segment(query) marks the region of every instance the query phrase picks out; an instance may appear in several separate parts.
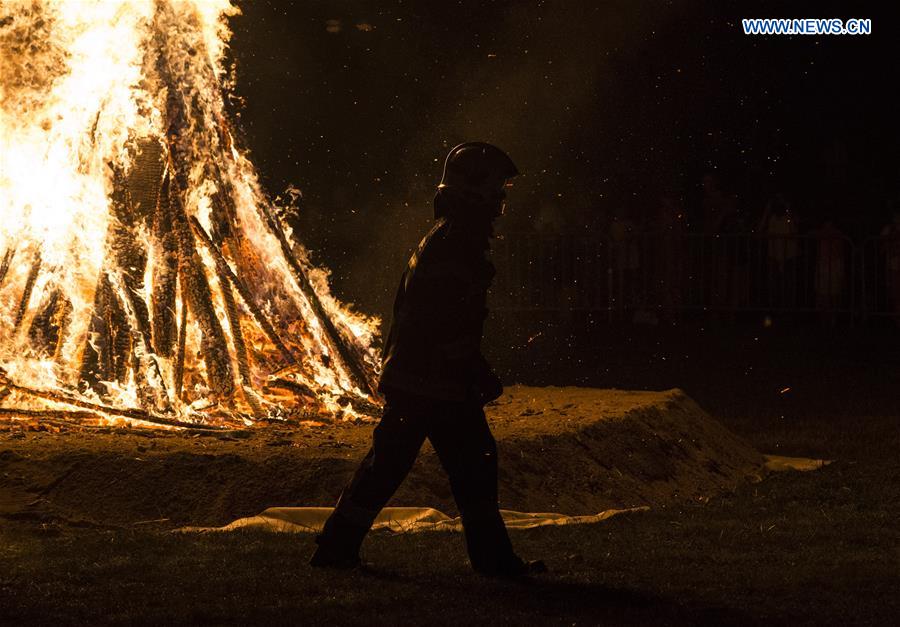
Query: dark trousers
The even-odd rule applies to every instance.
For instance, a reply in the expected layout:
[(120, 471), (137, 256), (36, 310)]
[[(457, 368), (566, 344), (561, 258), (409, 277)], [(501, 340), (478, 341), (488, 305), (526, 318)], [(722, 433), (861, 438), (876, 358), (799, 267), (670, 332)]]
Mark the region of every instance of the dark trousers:
[(438, 401), (399, 393), (388, 393), (383, 416), (373, 433), (373, 444), (348, 486), (344, 489), (333, 514), (326, 523), (318, 543), (342, 544), (344, 549), (355, 552), (380, 511), (399, 487), (411, 468), (425, 439), (429, 439), (449, 477), (452, 491), (462, 518), (470, 561), (476, 570), (494, 570), (516, 559), (504, 524), (499, 514), (497, 486), (498, 473), (496, 444), (480, 404)]

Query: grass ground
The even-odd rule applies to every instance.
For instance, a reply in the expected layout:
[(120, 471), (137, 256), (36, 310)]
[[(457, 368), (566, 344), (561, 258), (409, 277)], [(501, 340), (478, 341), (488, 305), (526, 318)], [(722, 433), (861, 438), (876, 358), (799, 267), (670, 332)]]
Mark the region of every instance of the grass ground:
[[(719, 369), (704, 365), (672, 381), (666, 367), (644, 369), (643, 380), (684, 387), (731, 428), (749, 438), (761, 451), (834, 458), (834, 464), (812, 473), (784, 473), (711, 502), (614, 518), (602, 524), (514, 532), (513, 541), (521, 555), (546, 559), (551, 572), (525, 584), (487, 580), (469, 573), (460, 535), (437, 533), (402, 536), (375, 534), (365, 544), (365, 559), (375, 564), (371, 572), (337, 573), (312, 570), (306, 564), (313, 538), (255, 533), (189, 536), (120, 529), (76, 529), (5, 521), (0, 527), (0, 624), (138, 623), (461, 624), (896, 624), (900, 609), (900, 429), (895, 408), (896, 386), (886, 385), (898, 368), (887, 353), (846, 355), (817, 341), (806, 353), (789, 343), (754, 348), (748, 335), (696, 356), (697, 361), (718, 358)], [(638, 344), (619, 374), (622, 388), (639, 376), (646, 347)], [(788, 394), (754, 397), (745, 388), (773, 389), (791, 374), (799, 401)], [(737, 374), (748, 366), (768, 369), (767, 377)], [(732, 354), (747, 339), (750, 349)], [(638, 341), (654, 346), (652, 336)]]

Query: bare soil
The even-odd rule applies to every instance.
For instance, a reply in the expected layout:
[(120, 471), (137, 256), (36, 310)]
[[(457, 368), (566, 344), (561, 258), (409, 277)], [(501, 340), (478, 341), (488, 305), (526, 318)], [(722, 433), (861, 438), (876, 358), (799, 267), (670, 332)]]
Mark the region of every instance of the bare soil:
[[(332, 505), (369, 446), (373, 424), (338, 423), (320, 426), (262, 427), (241, 432), (202, 434), (132, 428), (95, 430), (14, 421), (0, 424), (0, 517), (23, 522), (50, 522), (89, 526), (142, 526), (164, 528), (185, 525), (220, 525), (271, 506)], [(702, 502), (764, 475), (762, 456), (746, 441), (728, 431), (681, 391), (639, 392), (585, 388), (513, 386), (487, 410), (500, 451), (502, 508), (590, 515), (606, 509), (646, 505), (664, 507), (688, 501)], [(413, 471), (390, 504), (435, 507), (453, 515), (455, 508), (448, 483), (430, 446), (426, 444)]]

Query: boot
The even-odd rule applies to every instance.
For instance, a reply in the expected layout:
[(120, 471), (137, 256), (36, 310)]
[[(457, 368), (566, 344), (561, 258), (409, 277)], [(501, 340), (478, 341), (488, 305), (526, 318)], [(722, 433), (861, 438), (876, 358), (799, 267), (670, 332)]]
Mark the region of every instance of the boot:
[(473, 570), (484, 576), (506, 578), (517, 578), (547, 572), (547, 566), (540, 560), (524, 561), (514, 553), (507, 531), (498, 513), (496, 517), (489, 517), (464, 524), (467, 548)]
[(348, 570), (358, 567), (361, 563), (359, 552), (363, 540), (368, 530), (349, 522), (340, 513), (334, 513), (325, 523), (322, 533), (316, 536), (315, 540), (317, 547), (309, 562), (312, 567), (343, 569)]
[(523, 560), (514, 554), (511, 558), (502, 561), (493, 568), (482, 570), (475, 570), (485, 576), (491, 577), (515, 579), (548, 572), (546, 565), (542, 560), (531, 560), (527, 561)]

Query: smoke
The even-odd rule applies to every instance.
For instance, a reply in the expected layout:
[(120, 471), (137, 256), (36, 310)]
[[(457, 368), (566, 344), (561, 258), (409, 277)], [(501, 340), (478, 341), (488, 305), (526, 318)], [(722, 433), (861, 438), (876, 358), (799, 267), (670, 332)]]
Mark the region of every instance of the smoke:
[[(495, 16), (480, 23), (461, 24), (450, 49), (444, 51), (447, 71), (424, 89), (428, 97), (418, 108), (407, 110), (417, 121), (408, 137), (399, 138), (401, 145), (388, 144), (382, 150), (392, 150), (393, 176), (406, 181), (409, 189), (389, 201), (384, 211), (369, 211), (367, 215), (371, 229), (364, 247), (366, 254), (351, 265), (345, 290), (371, 291), (371, 275), (364, 270), (373, 266), (391, 269), (377, 303), (382, 310), (388, 305), (396, 276), (431, 219), (430, 200), (448, 149), (464, 141), (489, 141), (510, 153), (522, 173), (510, 193), (508, 221), (521, 225), (531, 222), (546, 203), (587, 204), (601, 164), (579, 154), (583, 131), (615, 134), (613, 114), (621, 99), (612, 88), (617, 70), (613, 65), (616, 52), (628, 46), (664, 17), (665, 6), (648, 18), (627, 3), (608, 3), (601, 6), (581, 6), (577, 3), (509, 3)], [(353, 281), (354, 276), (367, 277), (365, 281)], [(450, 21), (460, 16), (443, 16)]]
[[(335, 292), (382, 316), (388, 314), (400, 271), (432, 219), (431, 201), (447, 151), (459, 142), (477, 140), (493, 142), (510, 153), (522, 172), (510, 193), (509, 210), (499, 230), (529, 227), (538, 215), (556, 212), (561, 223), (583, 223), (581, 212), (603, 209), (613, 194), (609, 190), (635, 170), (651, 170), (663, 159), (657, 150), (654, 162), (641, 162), (659, 138), (634, 137), (631, 133), (649, 126), (639, 115), (645, 111), (663, 135), (671, 132), (642, 98), (654, 88), (647, 75), (660, 28), (676, 28), (670, 3), (656, 3), (652, 11), (641, 10), (632, 3), (532, 2), (457, 2), (376, 6), (358, 1), (305, 3), (295, 7), (247, 3), (244, 17), (234, 21), (233, 50), (238, 62), (238, 91), (248, 104), (243, 116), (249, 142), (271, 190), (293, 183), (303, 190), (305, 204), (297, 222), (297, 233), (333, 272)], [(646, 74), (636, 76), (632, 64), (640, 65)]]
[[(275, 190), (295, 181), (305, 194), (297, 232), (333, 270), (337, 291), (370, 311), (387, 312), (402, 265), (431, 220), (431, 199), (447, 151), (459, 141), (488, 140), (509, 151), (523, 173), (510, 194), (509, 213), (499, 230), (532, 226), (536, 218), (600, 232), (607, 216), (615, 211), (649, 211), (662, 192), (691, 204), (691, 194), (703, 172), (714, 170), (735, 181), (751, 205), (769, 176), (794, 182), (797, 197), (818, 189), (821, 128), (837, 129), (851, 152), (858, 151), (858, 178), (888, 187), (896, 178), (896, 153), (881, 126), (896, 128), (882, 62), (897, 46), (891, 34), (843, 41), (785, 38), (764, 41), (740, 35), (740, 18), (747, 9), (711, 0), (695, 3), (496, 1), (370, 3), (359, 0), (310, 0), (298, 5), (276, 2), (247, 3), (234, 48), (241, 60), (238, 77), (247, 100), (248, 135)], [(760, 15), (783, 14), (783, 3), (765, 0), (750, 5)], [(880, 120), (864, 129), (849, 126), (852, 120), (871, 120), (874, 114)], [(868, 156), (876, 143), (885, 160)], [(822, 9), (807, 1), (805, 12)]]

